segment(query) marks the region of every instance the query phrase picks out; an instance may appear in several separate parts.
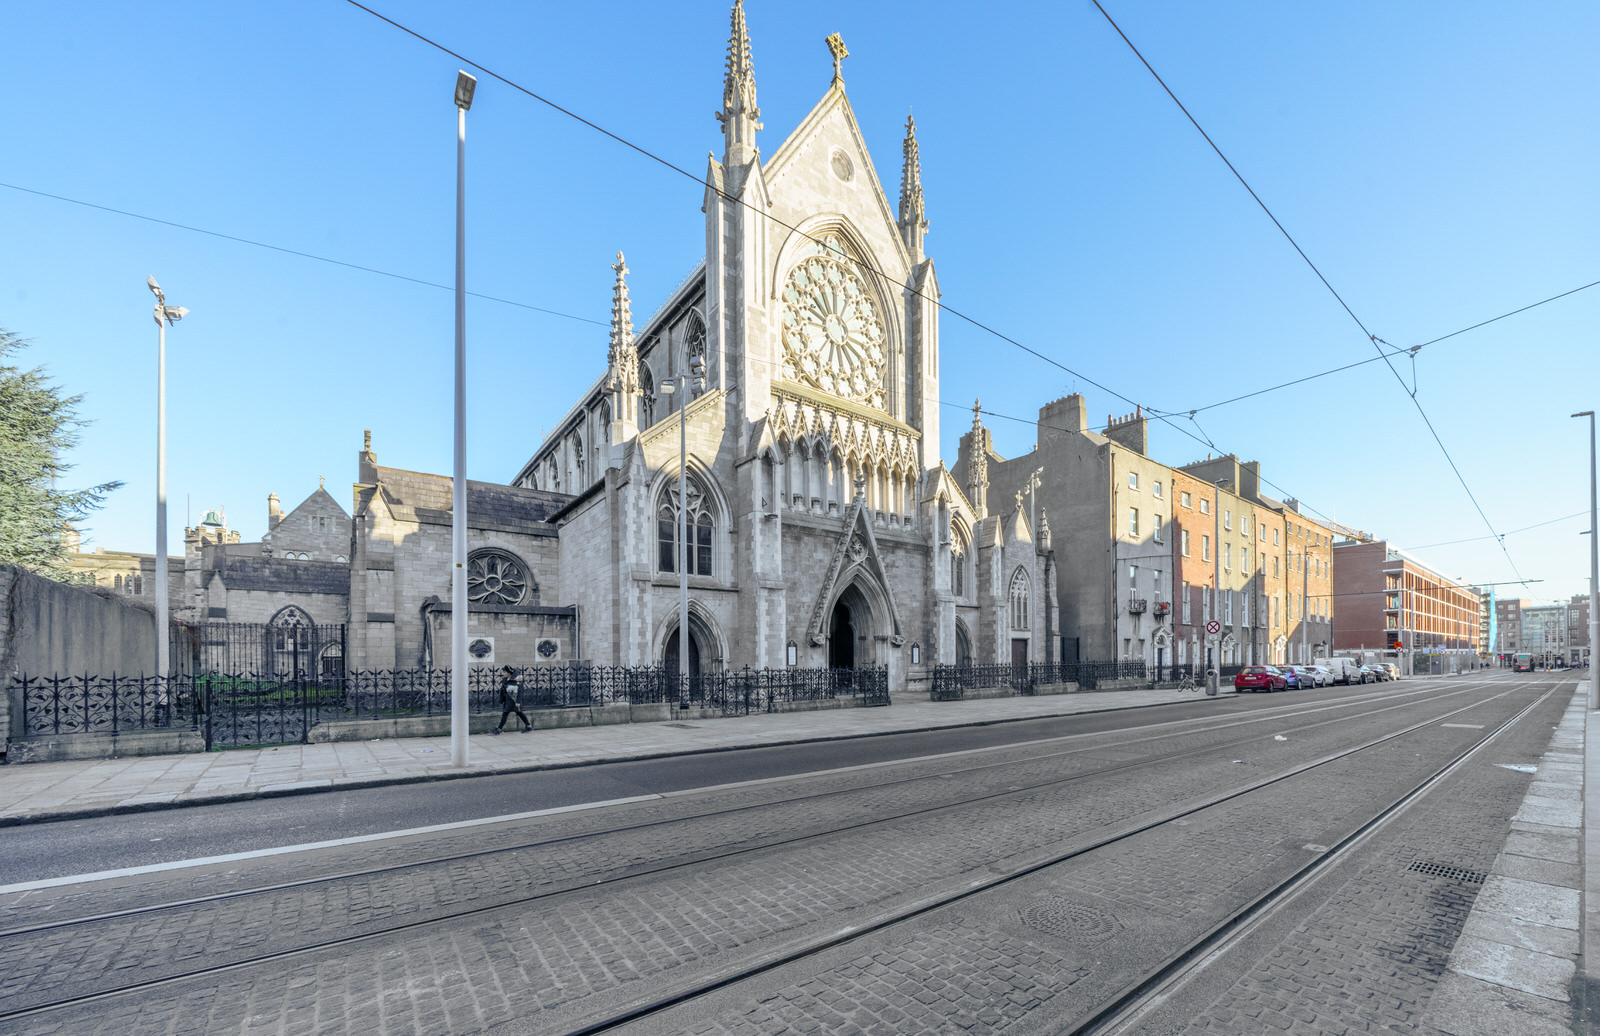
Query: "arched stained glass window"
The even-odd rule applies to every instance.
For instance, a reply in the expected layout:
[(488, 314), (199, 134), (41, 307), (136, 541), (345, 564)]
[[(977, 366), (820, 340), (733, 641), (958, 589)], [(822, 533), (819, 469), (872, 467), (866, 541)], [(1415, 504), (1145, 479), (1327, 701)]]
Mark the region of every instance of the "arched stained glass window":
[(1011, 582), (1009, 595), (1011, 616), (1011, 629), (1016, 630), (1029, 630), (1029, 604), (1031, 596), (1031, 584), (1026, 572), (1020, 567), (1015, 573)]
[[(713, 574), (712, 548), (714, 521), (709, 501), (699, 481), (692, 476), (687, 479), (688, 516), (687, 571), (694, 575), (709, 576)], [(678, 480), (673, 478), (664, 492), (657, 513), (658, 545), (658, 571), (675, 573), (680, 552), (678, 538), (680, 521)]]

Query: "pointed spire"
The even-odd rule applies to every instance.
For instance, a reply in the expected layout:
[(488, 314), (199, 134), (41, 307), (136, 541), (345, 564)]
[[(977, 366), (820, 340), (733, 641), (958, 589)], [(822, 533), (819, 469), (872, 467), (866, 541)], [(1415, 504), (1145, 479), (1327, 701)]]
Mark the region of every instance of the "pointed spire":
[(973, 424), (969, 439), (969, 457), (967, 491), (968, 499), (974, 509), (976, 519), (981, 520), (987, 516), (988, 464), (988, 433), (981, 420), (981, 402), (975, 398), (973, 410)]
[(735, 0), (731, 15), (731, 30), (726, 63), (723, 108), (716, 116), (723, 125), (725, 140), (724, 165), (743, 166), (756, 157), (755, 132), (762, 128), (759, 121), (760, 111), (756, 102), (756, 91), (750, 41), (741, 0)]
[(902, 238), (908, 251), (912, 254), (914, 263), (922, 259), (923, 238), (927, 231), (923, 190), (921, 182), (920, 155), (913, 117), (908, 114), (903, 149), (903, 170), (898, 223)]
[(609, 388), (620, 397), (613, 404), (614, 412), (625, 407), (632, 409), (624, 400), (639, 394), (638, 373), (639, 367), (631, 317), (631, 304), (626, 279), (628, 271), (623, 254), (619, 251), (612, 268), (615, 272), (611, 324), (610, 347), (608, 352)]

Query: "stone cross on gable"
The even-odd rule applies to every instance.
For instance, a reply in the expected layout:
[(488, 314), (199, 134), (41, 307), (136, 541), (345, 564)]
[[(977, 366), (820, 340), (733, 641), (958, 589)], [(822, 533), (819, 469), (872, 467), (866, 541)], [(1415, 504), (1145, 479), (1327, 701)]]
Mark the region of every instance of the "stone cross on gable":
[(842, 61), (849, 53), (839, 33), (834, 33), (825, 38), (832, 55), (834, 68), (833, 79), (835, 83), (842, 83)]

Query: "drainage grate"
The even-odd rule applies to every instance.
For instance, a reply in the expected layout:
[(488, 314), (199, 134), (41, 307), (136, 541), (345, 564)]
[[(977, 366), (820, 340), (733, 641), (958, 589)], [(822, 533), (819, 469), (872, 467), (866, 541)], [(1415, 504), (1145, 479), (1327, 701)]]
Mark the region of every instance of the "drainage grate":
[(1469, 883), (1482, 884), (1488, 876), (1484, 873), (1464, 868), (1423, 861), (1413, 861), (1406, 870), (1424, 874), (1433, 877), (1439, 877)]
[(1071, 941), (1094, 941), (1112, 936), (1124, 930), (1124, 924), (1113, 915), (1077, 904), (1056, 900), (1044, 905), (1025, 908), (1019, 912), (1019, 919), (1025, 924), (1045, 934)]

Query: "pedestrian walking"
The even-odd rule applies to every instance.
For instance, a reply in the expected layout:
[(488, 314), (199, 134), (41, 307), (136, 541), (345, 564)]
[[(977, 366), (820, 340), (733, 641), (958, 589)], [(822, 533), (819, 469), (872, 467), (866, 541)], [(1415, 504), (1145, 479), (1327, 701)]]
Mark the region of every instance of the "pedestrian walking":
[(519, 685), (515, 669), (508, 664), (502, 668), (503, 677), (500, 688), (501, 701), (503, 708), (499, 723), (494, 732), (498, 734), (503, 732), (504, 724), (513, 712), (523, 722), (523, 732), (531, 731), (531, 723), (521, 709), (518, 701)]

